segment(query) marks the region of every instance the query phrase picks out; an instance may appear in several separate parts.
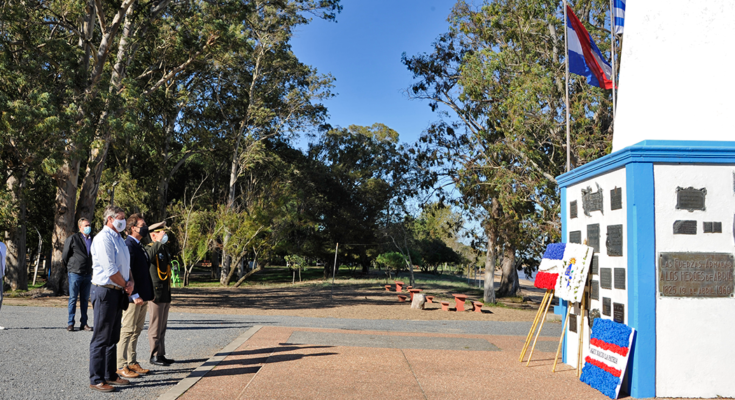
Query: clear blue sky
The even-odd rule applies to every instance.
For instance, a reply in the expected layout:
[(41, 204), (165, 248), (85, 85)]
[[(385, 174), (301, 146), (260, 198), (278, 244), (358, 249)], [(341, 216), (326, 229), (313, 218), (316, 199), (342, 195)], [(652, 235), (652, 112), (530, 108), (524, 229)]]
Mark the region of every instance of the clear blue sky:
[(328, 107), (331, 125), (346, 127), (352, 124), (368, 126), (380, 122), (397, 131), (403, 143), (414, 143), (431, 122), (437, 120), (437, 115), (430, 110), (427, 102), (408, 99), (404, 92), (412, 81), (412, 76), (401, 62), (401, 56), (404, 52), (409, 56), (431, 51), (431, 45), (440, 34), (448, 30), (447, 18), (455, 0), (342, 0), (343, 10), (337, 17), (337, 22), (328, 22), (316, 18), (308, 25), (300, 27), (296, 32), (292, 41), (293, 51), (301, 61), (318, 69), (319, 73), (331, 73), (336, 79), (334, 92), (338, 95), (324, 103)]

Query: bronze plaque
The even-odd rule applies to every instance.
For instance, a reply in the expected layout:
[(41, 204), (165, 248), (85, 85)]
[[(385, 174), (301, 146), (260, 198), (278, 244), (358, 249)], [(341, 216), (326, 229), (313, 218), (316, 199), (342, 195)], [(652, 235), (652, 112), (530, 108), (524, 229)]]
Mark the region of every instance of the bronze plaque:
[(610, 191), (610, 196), (611, 210), (615, 210), (622, 209), (622, 189), (620, 188), (615, 188)]
[(581, 244), (581, 231), (573, 231), (569, 232), (569, 242), (572, 243)]
[(599, 259), (597, 254), (595, 254), (592, 259), (590, 269), (590, 274), (595, 275), (599, 274)]
[(606, 316), (610, 316), (611, 314), (611, 299), (609, 298), (603, 298), (603, 307), (602, 314)]
[(603, 190), (597, 184), (597, 191), (593, 192), (590, 186), (589, 188), (581, 190), (582, 196), (582, 201), (583, 211), (586, 216), (590, 216), (590, 212), (594, 211), (598, 211), (603, 212)]
[(674, 222), (673, 229), (673, 234), (679, 234), (696, 235), (697, 231), (697, 221), (693, 220), (678, 220)]
[(676, 190), (677, 200), (676, 209), (684, 209), (689, 211), (700, 210), (704, 211), (706, 209), (705, 204), (705, 200), (707, 192), (706, 188), (696, 189), (692, 187), (685, 188), (677, 187)]
[(607, 232), (606, 247), (608, 256), (623, 256), (623, 225), (621, 224), (619, 225), (611, 225), (607, 226)]
[(660, 295), (666, 297), (732, 297), (734, 293), (733, 267), (734, 269), (733, 255), (728, 253), (685, 253), (661, 253), (659, 257), (659, 287)]
[(614, 303), (613, 306), (613, 320), (616, 322), (620, 323), (624, 323), (624, 318), (625, 314), (624, 309), (624, 305), (619, 303)]
[(578, 217), (577, 204), (577, 200), (570, 202), (570, 218), (576, 218)]
[(599, 281), (593, 280), (591, 282), (590, 291), (590, 295), (591, 299), (595, 300), (599, 300)]
[(601, 288), (606, 289), (612, 289), (612, 273), (611, 268), (600, 268), (600, 276)]
[(617, 289), (626, 289), (626, 269), (624, 268), (614, 268), (614, 288)]
[(588, 224), (587, 227), (587, 234), (588, 246), (593, 248), (595, 253), (599, 253), (600, 243), (600, 224)]
[(569, 331), (572, 332), (577, 332), (577, 315), (573, 314), (570, 314), (569, 317), (570, 318), (569, 323)]

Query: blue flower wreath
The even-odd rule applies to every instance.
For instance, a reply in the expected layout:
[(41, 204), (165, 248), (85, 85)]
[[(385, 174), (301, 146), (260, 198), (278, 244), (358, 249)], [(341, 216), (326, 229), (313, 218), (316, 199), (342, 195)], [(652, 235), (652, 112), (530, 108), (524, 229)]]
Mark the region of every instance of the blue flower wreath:
[(580, 380), (593, 388), (598, 390), (605, 395), (612, 399), (616, 399), (616, 395), (617, 387), (620, 381), (620, 378), (616, 377), (600, 368), (590, 363), (585, 363)]
[(566, 243), (550, 243), (547, 247), (543, 257), (544, 258), (552, 260), (559, 260), (563, 259), (564, 251), (565, 251)]
[(596, 339), (625, 348), (629, 347), (629, 340), (632, 330), (629, 326), (609, 320), (598, 318), (596, 318), (593, 325), (591, 339)]

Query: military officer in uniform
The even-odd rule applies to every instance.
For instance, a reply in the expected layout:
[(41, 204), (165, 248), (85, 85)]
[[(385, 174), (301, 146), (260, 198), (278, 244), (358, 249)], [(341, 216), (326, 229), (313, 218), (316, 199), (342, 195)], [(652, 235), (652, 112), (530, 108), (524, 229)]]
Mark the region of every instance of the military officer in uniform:
[(165, 246), (168, 236), (165, 230), (165, 221), (149, 226), (149, 232), (152, 242), (146, 248), (150, 262), (150, 274), (154, 289), (154, 298), (149, 304), (149, 313), (150, 317), (148, 334), (150, 346), (150, 364), (162, 366), (168, 366), (175, 361), (165, 357), (165, 336), (171, 299), (171, 258)]

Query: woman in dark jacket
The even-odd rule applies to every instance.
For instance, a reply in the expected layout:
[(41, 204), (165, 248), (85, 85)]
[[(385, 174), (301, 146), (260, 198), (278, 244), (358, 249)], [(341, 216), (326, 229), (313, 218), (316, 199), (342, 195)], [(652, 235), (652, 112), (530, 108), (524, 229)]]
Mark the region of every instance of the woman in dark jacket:
[(168, 237), (165, 231), (165, 221), (149, 226), (149, 232), (152, 242), (146, 248), (150, 262), (150, 273), (154, 289), (154, 299), (149, 304), (149, 313), (150, 317), (148, 333), (151, 352), (150, 363), (161, 366), (168, 366), (175, 361), (165, 357), (165, 336), (171, 299), (171, 274), (170, 255), (165, 247)]

